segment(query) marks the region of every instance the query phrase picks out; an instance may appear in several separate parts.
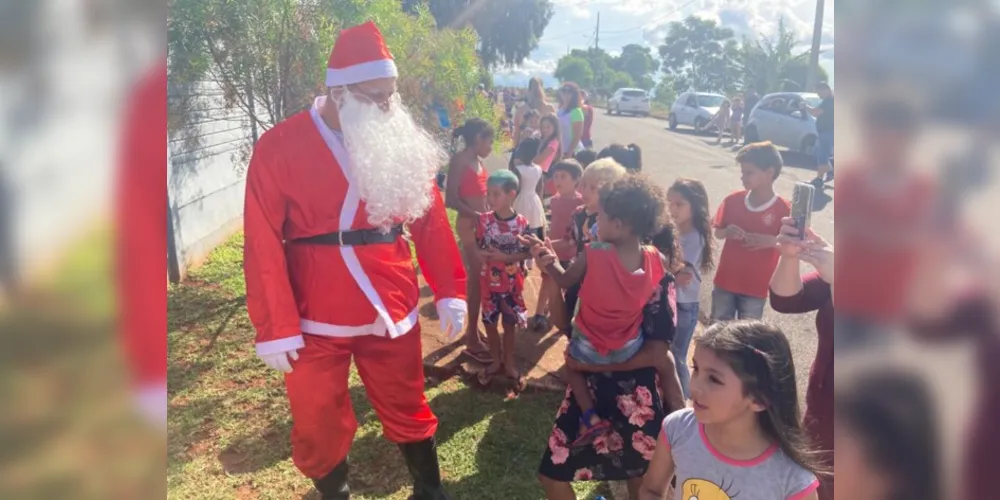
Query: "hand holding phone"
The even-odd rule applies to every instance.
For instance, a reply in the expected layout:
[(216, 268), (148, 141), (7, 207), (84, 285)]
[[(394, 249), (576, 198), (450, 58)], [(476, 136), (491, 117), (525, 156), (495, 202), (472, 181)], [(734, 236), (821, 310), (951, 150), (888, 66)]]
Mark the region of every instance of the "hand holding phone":
[(799, 182), (795, 184), (792, 196), (791, 217), (795, 222), (795, 227), (799, 230), (797, 235), (799, 239), (804, 239), (810, 224), (816, 187), (808, 183)]

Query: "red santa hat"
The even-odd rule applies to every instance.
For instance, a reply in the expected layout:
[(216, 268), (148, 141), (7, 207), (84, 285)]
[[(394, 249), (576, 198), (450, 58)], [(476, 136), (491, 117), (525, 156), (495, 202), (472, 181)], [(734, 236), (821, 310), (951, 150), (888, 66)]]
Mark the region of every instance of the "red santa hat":
[(380, 31), (371, 20), (363, 24), (342, 30), (338, 37), (328, 62), (326, 85), (332, 87), (348, 85), (375, 79), (398, 76), (397, 68)]

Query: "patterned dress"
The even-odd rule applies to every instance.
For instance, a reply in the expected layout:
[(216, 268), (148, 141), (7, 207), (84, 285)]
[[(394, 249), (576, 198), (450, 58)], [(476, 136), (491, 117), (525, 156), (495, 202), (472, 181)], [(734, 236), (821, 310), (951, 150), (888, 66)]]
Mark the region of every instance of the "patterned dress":
[[(577, 437), (579, 431), (581, 411), (569, 387), (556, 416), (555, 422), (539, 467), (540, 474), (556, 481), (565, 482), (593, 480), (610, 481), (640, 477), (645, 474), (654, 450), (663, 420), (667, 413), (659, 396), (657, 371), (650, 367), (626, 372), (588, 373), (587, 377), (597, 413), (612, 423), (612, 431), (585, 448), (573, 449), (569, 446)], [(674, 278), (668, 274), (659, 284), (643, 311), (642, 333), (645, 342), (653, 341), (672, 342), (675, 330), (674, 313), (666, 294)]]

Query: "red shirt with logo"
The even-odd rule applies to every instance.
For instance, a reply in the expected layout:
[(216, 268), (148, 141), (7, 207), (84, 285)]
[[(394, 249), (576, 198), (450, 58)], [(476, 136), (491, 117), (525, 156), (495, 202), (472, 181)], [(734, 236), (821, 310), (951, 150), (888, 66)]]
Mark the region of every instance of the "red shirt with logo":
[[(715, 286), (732, 293), (762, 298), (767, 297), (770, 280), (780, 257), (777, 248), (758, 250), (749, 250), (742, 241), (726, 239), (723, 247), (714, 282)], [(748, 197), (749, 191), (743, 190), (729, 194), (720, 206), (713, 221), (714, 228), (724, 228), (734, 224), (748, 233), (764, 234), (778, 236), (781, 224), (781, 219), (790, 215), (790, 203), (776, 194), (769, 202), (757, 207), (750, 207)]]
[(920, 247), (919, 235), (929, 219), (935, 200), (935, 187), (931, 180), (918, 174), (902, 174), (888, 186), (872, 181), (867, 171), (859, 166), (852, 166), (838, 176), (837, 197), (833, 203), (836, 220), (837, 260), (849, 263), (837, 269), (836, 305), (838, 313), (854, 317), (872, 320), (889, 320), (902, 315)]

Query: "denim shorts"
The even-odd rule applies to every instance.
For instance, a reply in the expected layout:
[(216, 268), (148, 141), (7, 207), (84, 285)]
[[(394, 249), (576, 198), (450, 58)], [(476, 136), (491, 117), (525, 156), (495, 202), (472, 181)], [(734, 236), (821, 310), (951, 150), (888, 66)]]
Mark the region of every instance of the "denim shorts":
[(817, 165), (829, 164), (834, 152), (834, 132), (823, 132), (818, 135), (815, 145), (815, 159)]
[(574, 359), (585, 364), (599, 365), (603, 365), (624, 363), (636, 355), (642, 346), (643, 342), (642, 335), (637, 333), (636, 337), (628, 341), (622, 348), (610, 352), (606, 354), (599, 353), (590, 341), (574, 326), (572, 336), (569, 343), (570, 356)]

